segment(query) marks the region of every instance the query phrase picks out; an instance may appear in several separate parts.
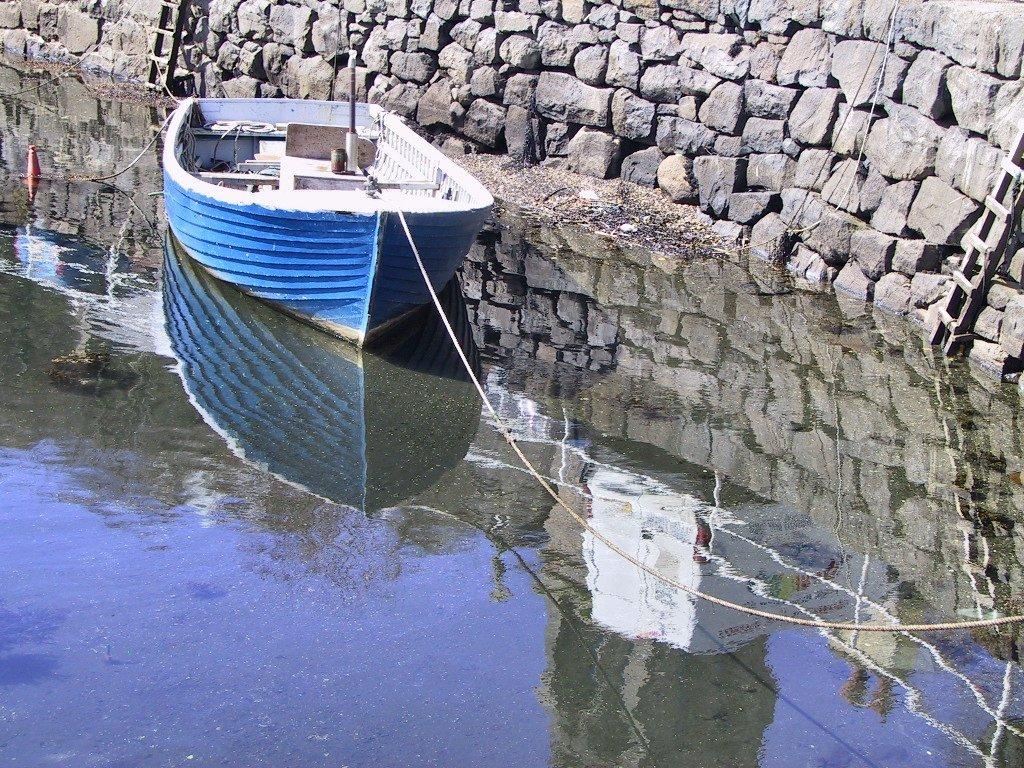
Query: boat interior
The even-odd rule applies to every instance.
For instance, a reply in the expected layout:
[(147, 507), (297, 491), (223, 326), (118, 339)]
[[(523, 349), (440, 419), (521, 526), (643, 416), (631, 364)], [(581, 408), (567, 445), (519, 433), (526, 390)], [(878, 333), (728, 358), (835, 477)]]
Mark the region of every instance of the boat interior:
[(467, 201), (471, 195), (464, 182), (451, 172), (451, 162), (410, 130), (398, 117), (370, 104), (356, 104), (356, 134), (358, 138), (358, 163), (332, 171), (332, 152), (353, 149), (347, 138), (350, 132), (349, 104), (337, 102), (297, 102), (289, 100), (263, 100), (243, 112), (245, 104), (226, 100), (196, 100), (179, 135), (178, 159), (184, 169), (201, 180), (217, 186), (259, 194), (308, 191), (347, 192), (378, 197), (412, 196), (433, 198), (442, 201)]

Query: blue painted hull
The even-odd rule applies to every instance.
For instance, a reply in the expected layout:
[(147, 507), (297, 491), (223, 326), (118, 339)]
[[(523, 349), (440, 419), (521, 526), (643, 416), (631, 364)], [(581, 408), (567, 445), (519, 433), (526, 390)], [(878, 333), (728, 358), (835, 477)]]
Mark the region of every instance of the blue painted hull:
[[(170, 227), (189, 255), (215, 276), (301, 319), (359, 344), (400, 317), (430, 300), (397, 214), (385, 211), (365, 214), (323, 211), (319, 212), (289, 211), (230, 203), (183, 188), (165, 172), (165, 206)], [(487, 211), (449, 214), (405, 214), (434, 286), (439, 289), (449, 282), (482, 225)]]

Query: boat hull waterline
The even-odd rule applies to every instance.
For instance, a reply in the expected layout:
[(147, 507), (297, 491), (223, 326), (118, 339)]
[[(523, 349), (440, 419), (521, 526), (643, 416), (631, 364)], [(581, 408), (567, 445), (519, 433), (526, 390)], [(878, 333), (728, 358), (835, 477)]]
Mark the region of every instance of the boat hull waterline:
[[(313, 188), (303, 188), (283, 171), (278, 188), (266, 183), (267, 176), (237, 178), (243, 174), (203, 172), (202, 167), (236, 163), (241, 145), (242, 166), (255, 164), (248, 156), (262, 157), (255, 150), (277, 147), (284, 155), (289, 124), (336, 126), (348, 123), (348, 104), (282, 99), (190, 99), (179, 106), (169, 123), (169, 136), (164, 151), (165, 207), (170, 228), (189, 256), (218, 278), (288, 314), (360, 345), (406, 314), (429, 302), (428, 294), (397, 212), (404, 214), (432, 283), (439, 288), (450, 281), (488, 216), (494, 199), (476, 180), (412, 132), (400, 119), (373, 106), (358, 105), (361, 129), (375, 126), (381, 137), (377, 166), (369, 169), (392, 186), (380, 194), (367, 194), (363, 177), (350, 177), (350, 189), (331, 190), (328, 175), (312, 169)], [(196, 126), (206, 120), (230, 126), (253, 120), (278, 129), (259, 136), (205, 135)], [(435, 179), (433, 190), (416, 188), (425, 179)], [(208, 139), (208, 147), (196, 149), (196, 136)], [(398, 188), (412, 176), (412, 192)], [(283, 169), (291, 158), (278, 163)]]

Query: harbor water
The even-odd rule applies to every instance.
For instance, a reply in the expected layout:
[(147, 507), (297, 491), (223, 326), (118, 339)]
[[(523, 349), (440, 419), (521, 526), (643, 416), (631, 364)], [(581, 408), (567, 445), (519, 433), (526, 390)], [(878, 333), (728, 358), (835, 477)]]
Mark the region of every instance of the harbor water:
[[(73, 78), (51, 80), (1, 69), (0, 114), (0, 766), (506, 766), (1015, 767), (1024, 764), (1024, 639), (1019, 628), (920, 634), (872, 634), (806, 629), (740, 614), (671, 589), (579, 527), (518, 464), (482, 406), (435, 314), (426, 310), (375, 351), (361, 352), (281, 315), (203, 274), (166, 235), (156, 150), (109, 184), (63, 180), (125, 167), (147, 143), (163, 114), (144, 105), (101, 98)], [(668, 264), (573, 227), (543, 226), (502, 205), (442, 299), (500, 415), (567, 505), (646, 567), (691, 587), (761, 610), (806, 618), (870, 622), (963, 620), (1024, 611), (1024, 452), (1019, 391), (938, 356), (906, 322), (793, 284), (782, 271), (729, 256)], [(29, 141), (38, 146), (45, 177), (31, 199), (21, 177)]]

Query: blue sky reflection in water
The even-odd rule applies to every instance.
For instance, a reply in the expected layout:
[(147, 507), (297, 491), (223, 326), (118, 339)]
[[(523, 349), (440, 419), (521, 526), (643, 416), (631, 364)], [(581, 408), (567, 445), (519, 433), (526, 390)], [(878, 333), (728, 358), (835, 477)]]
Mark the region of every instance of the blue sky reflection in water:
[[(158, 219), (156, 158), (148, 158), (116, 189), (48, 182), (30, 207), (16, 177), (30, 132), (47, 162), (118, 165), (131, 158), (153, 115), (140, 106), (98, 102), (69, 80), (3, 106), (3, 238), (0, 244), (0, 510), (0, 766), (95, 765), (1017, 766), (1022, 760), (1024, 689), (1014, 633), (856, 637), (769, 626), (671, 593), (577, 530), (518, 469), (438, 350), (393, 345), (384, 356), (359, 356), (188, 270), (143, 222)], [(750, 289), (782, 278), (732, 265), (701, 264), (665, 271), (632, 254), (610, 254), (579, 233), (534, 227), (508, 215), (476, 246), (464, 274), (467, 319), (477, 335), (489, 391), (534, 458), (597, 528), (672, 577), (751, 605), (807, 615), (917, 620), (1012, 609), (1020, 595), (1020, 433), (1017, 396), (933, 363), (900, 326), (815, 296)], [(53, 370), (52, 359), (76, 350), (106, 351), (110, 361), (99, 378)], [(24, 81), (0, 69), (4, 91)]]

